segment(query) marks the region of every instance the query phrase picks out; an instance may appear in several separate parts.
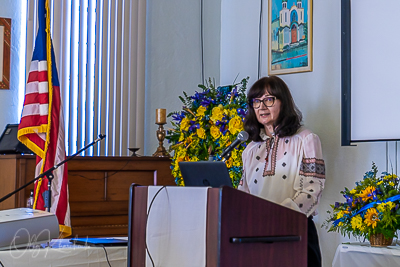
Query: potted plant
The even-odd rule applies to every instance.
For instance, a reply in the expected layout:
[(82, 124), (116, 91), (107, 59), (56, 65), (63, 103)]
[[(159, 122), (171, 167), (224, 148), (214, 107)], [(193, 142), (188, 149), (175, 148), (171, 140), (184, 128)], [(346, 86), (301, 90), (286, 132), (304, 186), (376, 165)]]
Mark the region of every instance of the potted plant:
[(372, 246), (386, 246), (391, 244), (393, 237), (397, 237), (397, 231), (400, 227), (400, 214), (399, 203), (400, 199), (399, 182), (397, 175), (383, 172), (381, 176), (377, 176), (378, 169), (374, 162), (372, 164), (372, 170), (365, 173), (363, 180), (356, 183), (355, 189), (350, 190), (347, 188), (341, 192), (346, 201), (342, 202), (337, 202), (331, 206), (332, 210), (328, 211), (329, 217), (323, 225), (327, 227), (329, 232), (338, 232), (345, 236), (353, 236), (357, 238), (365, 238), (369, 240)]
[[(238, 133), (243, 130), (243, 121), (247, 111), (246, 88), (248, 82), (248, 78), (244, 78), (238, 83), (231, 85), (215, 87), (214, 83), (209, 79), (208, 84), (197, 86), (202, 90), (189, 97), (185, 91), (179, 98), (183, 104), (182, 110), (170, 113), (167, 117), (172, 117), (172, 123), (173, 129), (168, 129), (166, 139), (170, 142), (169, 151), (174, 153), (172, 160), (172, 164), (171, 169), (177, 185), (184, 185), (178, 163), (181, 161), (193, 161), (218, 160), (223, 150), (237, 138)], [(237, 187), (242, 175), (242, 162), (241, 155), (247, 143), (243, 143), (232, 151), (231, 156), (226, 162), (233, 186)]]

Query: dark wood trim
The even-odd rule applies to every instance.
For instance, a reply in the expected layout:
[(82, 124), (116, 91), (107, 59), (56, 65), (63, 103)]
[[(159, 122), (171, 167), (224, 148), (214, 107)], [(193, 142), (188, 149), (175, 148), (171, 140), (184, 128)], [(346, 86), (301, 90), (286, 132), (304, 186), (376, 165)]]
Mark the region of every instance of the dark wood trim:
[(220, 229), (219, 225), (221, 212), (220, 209), (221, 208), (220, 203), (220, 190), (217, 188), (213, 188), (208, 190), (207, 207), (207, 217), (206, 221), (207, 225), (206, 240), (206, 267), (215, 267), (219, 266), (220, 236)]
[(146, 241), (147, 208), (148, 188), (147, 186), (144, 187), (133, 184), (130, 190), (129, 220), (131, 222), (128, 235), (128, 240), (131, 242), (128, 242), (128, 254), (131, 255), (128, 259), (128, 266), (145, 266), (146, 260), (146, 251), (145, 247)]
[(7, 18), (0, 18), (0, 26), (4, 26), (4, 40), (0, 40), (1, 41), (3, 41), (3, 51), (0, 51), (1, 54), (2, 52), (3, 58), (3, 62), (0, 62), (3, 65), (2, 76), (0, 80), (0, 89), (10, 89), (10, 76), (11, 48), (11, 19)]

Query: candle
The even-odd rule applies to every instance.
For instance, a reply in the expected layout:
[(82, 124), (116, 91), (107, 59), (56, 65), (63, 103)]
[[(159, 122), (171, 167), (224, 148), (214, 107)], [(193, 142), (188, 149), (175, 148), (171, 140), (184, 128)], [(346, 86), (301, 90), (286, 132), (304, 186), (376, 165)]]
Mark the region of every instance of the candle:
[(166, 109), (156, 109), (156, 124), (166, 124)]

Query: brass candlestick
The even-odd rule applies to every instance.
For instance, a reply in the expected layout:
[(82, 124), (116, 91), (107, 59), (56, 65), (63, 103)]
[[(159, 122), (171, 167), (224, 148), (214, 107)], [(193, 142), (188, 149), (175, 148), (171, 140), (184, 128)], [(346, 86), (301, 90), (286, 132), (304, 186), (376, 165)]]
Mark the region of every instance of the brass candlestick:
[(156, 109), (156, 122), (159, 126), (158, 130), (156, 131), (156, 135), (159, 142), (159, 146), (156, 151), (153, 155), (153, 157), (171, 157), (167, 152), (164, 147), (163, 144), (166, 134), (165, 130), (163, 129), (163, 125), (166, 124), (166, 109)]
[(165, 138), (166, 133), (164, 129), (163, 128), (163, 124), (167, 124), (166, 123), (162, 123), (158, 122), (160, 123), (155, 123), (159, 125), (158, 131), (157, 129), (156, 134), (156, 135), (159, 142), (159, 145), (156, 151), (152, 156), (155, 157), (171, 157), (164, 147), (163, 144), (163, 142)]

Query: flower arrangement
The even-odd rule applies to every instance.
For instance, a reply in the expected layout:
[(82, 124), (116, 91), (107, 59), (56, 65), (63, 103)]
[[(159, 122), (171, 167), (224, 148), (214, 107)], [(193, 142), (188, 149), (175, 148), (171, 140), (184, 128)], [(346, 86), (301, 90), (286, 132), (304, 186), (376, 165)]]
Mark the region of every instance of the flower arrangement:
[(379, 234), (383, 234), (385, 238), (390, 239), (397, 236), (396, 232), (400, 227), (400, 214), (399, 203), (400, 199), (399, 184), (399, 180), (396, 175), (383, 172), (381, 176), (377, 177), (378, 169), (374, 162), (372, 165), (372, 170), (365, 173), (363, 180), (360, 182), (356, 182), (356, 187), (350, 191), (348, 188), (341, 192), (346, 200), (342, 203), (336, 202), (335, 205), (331, 205), (332, 211), (328, 211), (329, 217), (323, 224), (329, 228), (328, 232), (334, 231), (339, 232), (343, 235), (353, 235), (354, 237), (370, 239), (372, 235)]
[[(168, 129), (166, 138), (170, 142), (169, 152), (174, 151), (171, 169), (177, 185), (184, 185), (178, 163), (181, 161), (194, 161), (217, 160), (224, 149), (229, 145), (237, 138), (237, 134), (243, 130), (243, 121), (247, 111), (246, 88), (249, 77), (236, 84), (225, 86), (215, 87), (210, 78), (207, 84), (198, 86), (203, 92), (197, 92), (192, 96), (188, 96), (185, 91), (179, 98), (184, 105), (182, 111), (169, 113), (167, 117), (172, 117), (172, 123), (173, 129)], [(242, 162), (241, 155), (247, 143), (243, 143), (232, 151), (231, 156), (226, 162), (230, 177), (234, 186), (236, 188), (242, 176)]]

